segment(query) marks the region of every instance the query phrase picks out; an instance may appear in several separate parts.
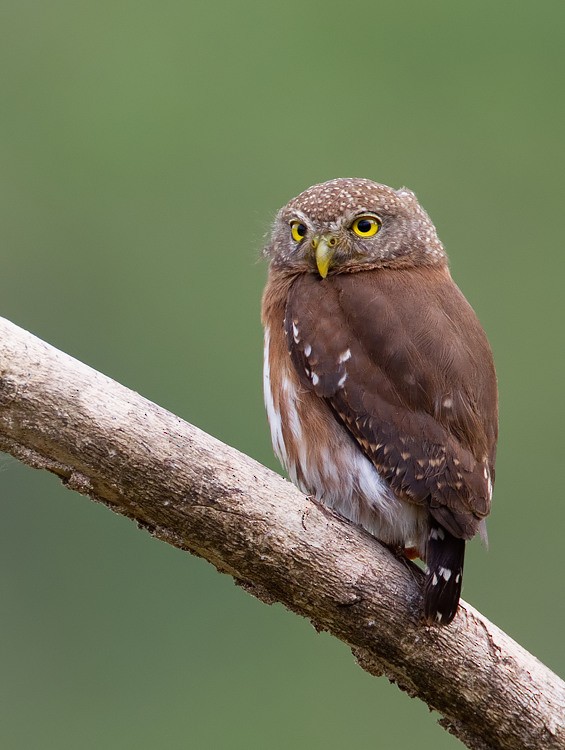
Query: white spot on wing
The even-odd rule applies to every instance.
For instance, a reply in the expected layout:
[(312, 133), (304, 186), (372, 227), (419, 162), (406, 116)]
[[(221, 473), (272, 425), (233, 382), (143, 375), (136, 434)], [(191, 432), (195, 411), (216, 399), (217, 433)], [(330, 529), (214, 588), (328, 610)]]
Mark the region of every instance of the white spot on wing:
[(296, 321), (293, 321), (292, 325), (293, 335), (294, 340), (296, 344), (298, 344), (300, 340), (299, 336), (299, 332)]
[(484, 476), (487, 481), (487, 492), (489, 501), (491, 500), (492, 496), (493, 487), (489, 468), (486, 464), (486, 458), (485, 460), (485, 464), (483, 472)]
[(345, 372), (338, 382), (338, 388), (343, 388), (344, 385), (347, 378), (347, 372)]
[(307, 358), (311, 355), (312, 349), (311, 345), (310, 344), (306, 344), (304, 350), (304, 354)]
[(315, 387), (319, 382), (319, 376), (314, 372), (312, 372), (311, 377), (312, 383)]
[(429, 536), (430, 539), (439, 540), (444, 540), (445, 536), (444, 530), (440, 527), (434, 527), (430, 529)]
[(444, 578), (446, 582), (450, 579), (452, 572), (451, 570), (441, 566), (439, 566), (438, 571), (440, 576)]
[(339, 355), (339, 363), (343, 363), (347, 361), (351, 358), (351, 352), (349, 348), (343, 352)]

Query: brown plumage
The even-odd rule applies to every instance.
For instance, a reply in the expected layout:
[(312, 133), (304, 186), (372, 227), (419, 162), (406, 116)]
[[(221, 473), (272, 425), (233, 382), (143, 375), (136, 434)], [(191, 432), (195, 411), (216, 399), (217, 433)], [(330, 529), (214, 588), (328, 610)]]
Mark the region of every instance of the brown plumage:
[(409, 190), (397, 190), (365, 180), (335, 180), (307, 189), (279, 212), (266, 253), (271, 263), (263, 301), (263, 321), (265, 328), (265, 397), (275, 451), (297, 485), (388, 544), (416, 547), (428, 566), (423, 608), (427, 621), (448, 624), (455, 615), (461, 587), (465, 542), (483, 526), (491, 502), (497, 432), (497, 390), (491, 351), (479, 321), (449, 274), (446, 256), (432, 223)]

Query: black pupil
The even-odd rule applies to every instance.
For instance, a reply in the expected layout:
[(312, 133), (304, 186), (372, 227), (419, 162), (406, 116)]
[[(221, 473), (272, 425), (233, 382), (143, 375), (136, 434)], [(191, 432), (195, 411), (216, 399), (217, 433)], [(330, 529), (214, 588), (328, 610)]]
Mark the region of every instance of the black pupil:
[(296, 225), (296, 233), (301, 237), (305, 236), (306, 232), (306, 226), (300, 223)]
[(358, 222), (357, 227), (358, 225), (358, 230), (362, 233), (367, 233), (371, 230), (372, 226), (372, 222), (367, 219), (363, 219)]

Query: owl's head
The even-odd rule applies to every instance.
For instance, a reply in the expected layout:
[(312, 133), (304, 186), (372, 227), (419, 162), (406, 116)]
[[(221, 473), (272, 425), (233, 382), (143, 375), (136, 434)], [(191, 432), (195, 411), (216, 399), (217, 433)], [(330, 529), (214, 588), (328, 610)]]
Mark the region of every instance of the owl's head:
[(283, 270), (319, 273), (322, 278), (329, 274), (396, 266), (433, 265), (446, 262), (446, 256), (433, 224), (413, 193), (405, 188), (397, 190), (362, 178), (340, 178), (310, 187), (292, 200), (277, 214), (269, 243), (264, 252), (274, 268)]

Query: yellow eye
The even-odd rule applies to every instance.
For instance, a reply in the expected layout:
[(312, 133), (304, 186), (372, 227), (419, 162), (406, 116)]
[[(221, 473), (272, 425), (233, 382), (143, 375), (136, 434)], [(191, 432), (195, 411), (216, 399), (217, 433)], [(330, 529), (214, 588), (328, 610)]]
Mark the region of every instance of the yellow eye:
[(290, 223), (292, 237), (296, 242), (300, 243), (306, 234), (307, 230), (306, 226), (302, 223), (298, 221), (294, 221)]
[(374, 236), (379, 230), (381, 226), (381, 221), (378, 217), (369, 215), (364, 215), (359, 217), (353, 222), (352, 227), (353, 232), (358, 236), (364, 238), (368, 238)]

